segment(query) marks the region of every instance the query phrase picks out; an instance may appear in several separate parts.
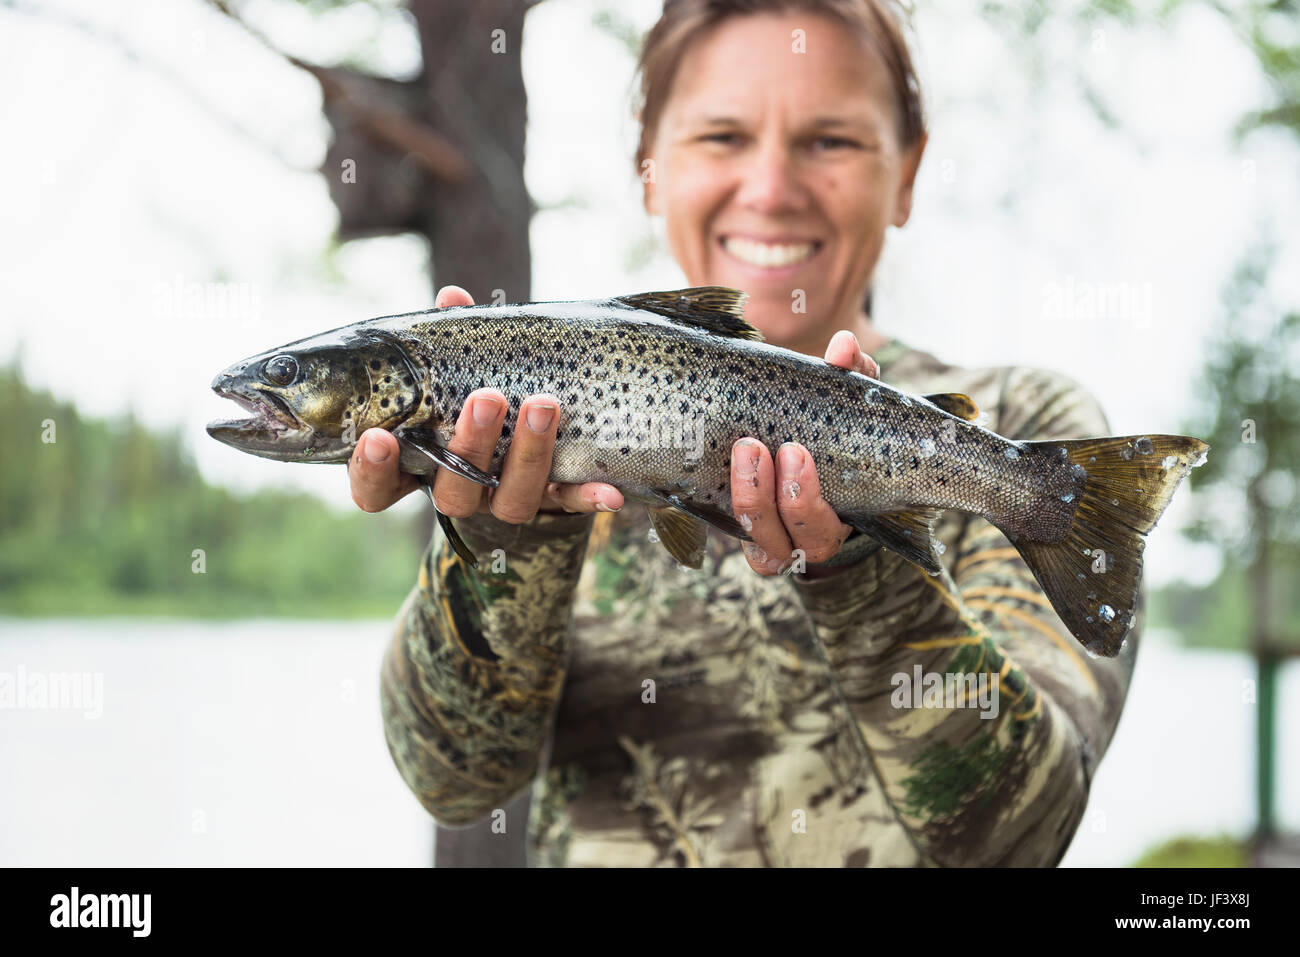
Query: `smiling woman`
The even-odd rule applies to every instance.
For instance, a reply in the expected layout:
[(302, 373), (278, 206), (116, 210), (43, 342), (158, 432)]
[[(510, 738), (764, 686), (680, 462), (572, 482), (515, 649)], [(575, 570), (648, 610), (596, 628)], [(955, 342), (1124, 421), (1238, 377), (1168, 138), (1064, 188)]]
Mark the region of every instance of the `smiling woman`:
[[(494, 491), (440, 469), (433, 492), (439, 511), (455, 516), (472, 553), (497, 555), (491, 574), (475, 570), (444, 536), (435, 537), (400, 617), (381, 675), (388, 747), (407, 785), (442, 826), (480, 825), (484, 851), (525, 822), (505, 820), (509, 803), (536, 781), (528, 832), (532, 863), (561, 865), (1052, 865), (1061, 859), (1082, 817), (1092, 773), (1110, 741), (1128, 689), (1138, 631), (1112, 659), (1091, 658), (1078, 647), (1007, 537), (980, 516), (948, 511), (935, 526), (937, 577), (843, 525), (822, 494), (821, 465), (828, 490), (846, 478), (839, 463), (814, 462), (794, 408), (729, 447), (730, 510), (752, 541), (710, 539), (699, 572), (685, 572), (657, 546), (646, 516), (610, 485), (548, 483), (557, 431), (573, 421), (562, 396), (511, 397), (486, 387), (467, 397), (447, 448), (479, 469), (489, 468), (509, 414), (516, 426)], [(671, 252), (692, 285), (737, 287), (749, 294), (745, 317), (770, 341), (919, 394), (963, 393), (989, 416), (989, 428), (1015, 442), (1108, 434), (1097, 403), (1073, 382), (1029, 368), (961, 369), (879, 334), (865, 305), (888, 228), (907, 223), (926, 139), (919, 90), (895, 10), (883, 0), (672, 0), (642, 46), (639, 169), (647, 212), (664, 218)], [(400, 469), (396, 437), (376, 428), (363, 434), (349, 472), (355, 500), (366, 510), (383, 509), (416, 486)], [(917, 708), (896, 705), (899, 675), (927, 684), (993, 687), (996, 707), (926, 696)], [(918, 468), (922, 452), (882, 440), (874, 460), (890, 471)], [(780, 404), (780, 383), (749, 374), (754, 403)], [(632, 370), (614, 365), (597, 387), (629, 389)], [(465, 291), (449, 286), (438, 295), (439, 308), (469, 304)], [(1097, 574), (1109, 573), (1114, 555), (1088, 556)], [(764, 444), (787, 429), (793, 438), (774, 453)], [(845, 400), (846, 430), (858, 420)]]
[[(926, 142), (920, 89), (899, 23), (877, 3), (682, 3), (672, 5), (648, 36), (642, 58), (642, 130), (636, 157), (644, 182), (646, 211), (666, 218), (670, 249), (693, 285), (709, 283), (734, 286), (748, 291), (747, 316), (770, 342), (820, 356), (835, 330), (850, 329), (868, 352), (884, 343), (863, 307), (888, 226), (905, 226), (911, 211), (913, 186)], [(755, 64), (772, 68), (767, 82), (754, 83)]]

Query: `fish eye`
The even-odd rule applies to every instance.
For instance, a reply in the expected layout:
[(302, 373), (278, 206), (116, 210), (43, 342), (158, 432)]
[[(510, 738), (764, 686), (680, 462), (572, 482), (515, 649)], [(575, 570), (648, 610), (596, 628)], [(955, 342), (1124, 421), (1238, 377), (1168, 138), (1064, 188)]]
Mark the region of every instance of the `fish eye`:
[(263, 372), (266, 381), (273, 385), (284, 386), (292, 382), (298, 373), (298, 362), (292, 356), (282, 355), (273, 358), (266, 363)]

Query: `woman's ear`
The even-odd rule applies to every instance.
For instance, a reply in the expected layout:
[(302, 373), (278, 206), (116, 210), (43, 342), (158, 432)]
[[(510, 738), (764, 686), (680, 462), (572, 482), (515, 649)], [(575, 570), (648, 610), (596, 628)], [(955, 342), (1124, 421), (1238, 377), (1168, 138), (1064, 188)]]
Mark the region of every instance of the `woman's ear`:
[(916, 144), (903, 155), (900, 180), (895, 200), (895, 209), (892, 221), (894, 226), (901, 227), (906, 224), (911, 215), (914, 184), (917, 173), (928, 139), (928, 133), (922, 133)]
[(661, 215), (659, 195), (657, 187), (657, 165), (653, 157), (645, 157), (640, 164), (639, 174), (643, 188), (643, 205), (647, 214), (654, 216)]

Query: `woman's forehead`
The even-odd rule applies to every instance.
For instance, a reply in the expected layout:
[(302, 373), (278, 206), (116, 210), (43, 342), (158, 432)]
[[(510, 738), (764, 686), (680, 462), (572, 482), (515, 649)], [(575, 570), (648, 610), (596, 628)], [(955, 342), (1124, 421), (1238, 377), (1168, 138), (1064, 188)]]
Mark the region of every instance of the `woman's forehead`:
[(893, 103), (889, 75), (878, 54), (847, 28), (823, 17), (805, 14), (763, 14), (728, 18), (691, 44), (680, 62), (666, 108), (691, 122), (705, 122), (716, 115), (740, 119), (773, 102), (796, 103), (815, 100), (819, 116), (844, 121), (865, 122), (879, 118), (879, 105)]

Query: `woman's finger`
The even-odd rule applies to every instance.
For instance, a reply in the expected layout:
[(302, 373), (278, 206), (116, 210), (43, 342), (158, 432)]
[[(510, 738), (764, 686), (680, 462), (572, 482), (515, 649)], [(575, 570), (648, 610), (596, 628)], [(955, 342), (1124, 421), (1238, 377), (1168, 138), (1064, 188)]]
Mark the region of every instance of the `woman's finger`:
[(560, 415), (557, 398), (550, 395), (534, 395), (521, 404), (511, 438), (511, 444), (504, 463), (499, 487), (491, 493), (490, 510), (498, 519), (511, 524), (521, 524), (532, 519), (540, 507), (548, 480)]
[(839, 550), (852, 530), (843, 524), (829, 504), (821, 497), (819, 479), (810, 453), (798, 443), (786, 443), (780, 447), (776, 456), (777, 504), (784, 526), (795, 548), (801, 550), (805, 561), (812, 564), (826, 561)]
[(473, 305), (474, 301), (468, 292), (461, 287), (452, 285), (441, 287), (436, 296), (435, 303), (435, 308), (445, 308), (454, 306)]
[(419, 486), (416, 478), (399, 470), (400, 451), (397, 440), (392, 434), (382, 429), (370, 429), (363, 433), (348, 464), (349, 479), (352, 497), (356, 505), (366, 512), (383, 511)]
[(838, 367), (858, 372), (871, 378), (879, 378), (879, 367), (873, 359), (862, 351), (854, 334), (847, 330), (841, 330), (834, 335), (828, 345), (825, 357), (827, 362)]
[(623, 495), (616, 487), (603, 483), (568, 484), (548, 483), (544, 497), (542, 507), (547, 510), (558, 510), (574, 513), (587, 513), (601, 511), (618, 511), (625, 503)]
[[(481, 389), (471, 393), (460, 413), (452, 439), (448, 442), (447, 449), (484, 471), (490, 468), (495, 447), (500, 438), (506, 412), (506, 401), (502, 393), (494, 389)], [(465, 517), (478, 511), (484, 500), (484, 487), (476, 482), (452, 473), (445, 468), (439, 468), (433, 489), (437, 510), (450, 517)]]
[(747, 561), (756, 572), (766, 575), (775, 574), (792, 557), (793, 547), (776, 507), (774, 469), (771, 454), (763, 444), (752, 438), (742, 438), (733, 445), (731, 464), (731, 489), (733, 514), (752, 539), (743, 546)]

